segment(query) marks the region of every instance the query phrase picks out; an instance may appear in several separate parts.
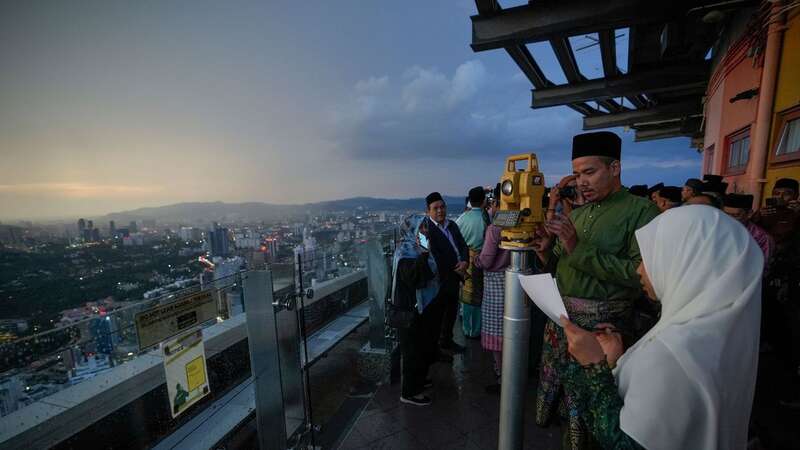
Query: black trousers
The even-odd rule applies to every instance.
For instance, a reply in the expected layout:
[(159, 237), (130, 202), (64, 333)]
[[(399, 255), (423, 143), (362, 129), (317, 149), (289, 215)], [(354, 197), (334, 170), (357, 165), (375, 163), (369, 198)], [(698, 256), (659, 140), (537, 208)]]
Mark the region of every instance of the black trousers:
[(444, 309), (444, 315), (441, 326), (441, 342), (446, 344), (453, 341), (453, 331), (458, 313), (459, 305), (459, 295), (460, 283), (454, 279), (442, 284), (441, 290), (437, 298), (442, 301)]
[(410, 327), (398, 330), (398, 334), (402, 359), (401, 395), (407, 398), (421, 394), (424, 389), (424, 385), (430, 366), (438, 360), (438, 339), (445, 305), (437, 298), (427, 307), (421, 315), (416, 315)]

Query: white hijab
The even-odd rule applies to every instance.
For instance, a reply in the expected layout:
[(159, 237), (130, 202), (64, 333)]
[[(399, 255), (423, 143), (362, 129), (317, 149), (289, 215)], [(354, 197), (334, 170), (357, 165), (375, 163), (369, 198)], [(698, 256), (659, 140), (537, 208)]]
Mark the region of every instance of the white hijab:
[(625, 400), (620, 416), (620, 428), (647, 449), (746, 449), (748, 425), (755, 387), (759, 337), (763, 256), (756, 243), (743, 226), (717, 209), (702, 204), (669, 209), (636, 233), (643, 262), (662, 307), (661, 318), (653, 328), (621, 357), (615, 370), (620, 396)]

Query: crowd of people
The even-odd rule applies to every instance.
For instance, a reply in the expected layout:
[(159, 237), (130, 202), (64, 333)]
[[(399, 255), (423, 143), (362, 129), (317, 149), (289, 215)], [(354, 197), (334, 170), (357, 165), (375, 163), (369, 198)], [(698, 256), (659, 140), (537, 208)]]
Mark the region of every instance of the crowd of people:
[[(797, 179), (779, 179), (761, 209), (750, 194), (732, 191), (719, 175), (687, 180), (683, 186), (637, 185), (626, 188), (621, 184), (621, 139), (612, 132), (575, 135), (572, 150), (573, 173), (547, 191), (545, 220), (530, 243), (536, 257), (536, 270), (553, 273), (568, 314), (558, 323), (548, 320), (541, 334), (535, 414), (537, 425), (548, 426), (555, 419), (563, 423), (563, 448), (704, 448), (746, 448), (760, 352), (777, 351), (793, 384), (781, 402), (782, 407), (800, 409), (800, 333), (795, 325), (800, 317), (800, 233), (800, 206)], [(390, 325), (398, 327), (402, 360), (401, 402), (422, 406), (431, 404), (429, 369), (434, 362), (449, 362), (465, 348), (452, 339), (460, 306), (463, 336), (480, 340), (482, 347), (492, 354), (497, 382), (486, 388), (491, 394), (500, 392), (505, 276), (511, 253), (502, 247), (502, 229), (491, 222), (500, 200), (499, 184), (494, 191), (476, 187), (469, 191), (464, 212), (454, 222), (447, 219), (447, 204), (438, 192), (426, 196), (426, 214), (411, 215), (403, 223), (393, 265), (394, 283), (387, 315)]]

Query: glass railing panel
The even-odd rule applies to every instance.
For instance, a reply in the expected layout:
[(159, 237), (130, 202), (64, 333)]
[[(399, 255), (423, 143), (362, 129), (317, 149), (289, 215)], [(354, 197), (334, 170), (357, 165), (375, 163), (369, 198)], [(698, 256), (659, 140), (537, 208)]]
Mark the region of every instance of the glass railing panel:
[[(391, 229), (383, 233), (376, 233), (354, 242), (344, 250), (340, 247), (318, 251), (311, 267), (304, 267), (302, 278), (299, 274), (295, 277), (314, 288), (313, 299), (304, 299), (304, 312), (301, 327), (307, 337), (305, 350), (308, 356), (305, 374), (308, 390), (309, 411), (311, 416), (314, 444), (326, 448), (334, 445), (353, 418), (364, 406), (378, 383), (388, 375), (389, 358), (386, 349), (374, 349), (370, 344), (371, 329), (375, 329), (384, 339), (384, 330), (382, 314), (378, 324), (371, 324), (370, 310), (374, 307), (369, 286), (372, 273), (381, 274), (378, 284), (387, 286), (390, 256), (394, 248), (395, 232)], [(329, 275), (320, 281), (322, 272)], [(381, 294), (379, 304), (385, 300)], [(316, 277), (310, 279), (309, 272)]]
[[(363, 350), (368, 340), (368, 259), (365, 251), (377, 238), (387, 250), (394, 241), (394, 232), (390, 230), (344, 245), (324, 246), (304, 265), (287, 262), (267, 264), (272, 276), (275, 299), (295, 299), (295, 309), (277, 311), (279, 343), (282, 354), (281, 376), (289, 387), (284, 406), (287, 418), (297, 422), (295, 430), (301, 432), (313, 429), (310, 424), (331, 426), (340, 416), (339, 411), (364, 392), (369, 392), (375, 382), (364, 376)], [(16, 389), (14, 408), (3, 406), (3, 415), (21, 411), (30, 405), (72, 387), (103, 379), (121, 365), (161, 355), (158, 346), (140, 348), (136, 328), (136, 314), (156, 306), (170, 303), (201, 290), (209, 290), (215, 300), (218, 316), (203, 325), (207, 327), (238, 317), (231, 327), (245, 324), (242, 273), (235, 272), (217, 279), (207, 273), (198, 281), (154, 298), (97, 308), (83, 316), (70, 317), (54, 329), (0, 344), (0, 384)], [(120, 406), (85, 429), (78, 429), (59, 445), (80, 446), (94, 438), (111, 444), (134, 428), (142, 432), (142, 446), (153, 446), (199, 416), (212, 405), (243, 385), (251, 375), (245, 329), (235, 334), (240, 341), (216, 345), (206, 356), (212, 393), (182, 415), (173, 419), (168, 412), (145, 416), (142, 411), (162, 410), (168, 402), (165, 384), (155, 388), (142, 386), (142, 396)], [(299, 286), (316, 291), (313, 296), (297, 296)], [(216, 336), (227, 333), (217, 326), (209, 335)], [(316, 409), (317, 417), (305, 415)], [(335, 345), (319, 344), (327, 339)]]
[[(197, 282), (155, 298), (135, 302), (113, 303), (100, 303), (86, 308), (81, 312), (62, 318), (61, 323), (53, 329), (0, 344), (0, 382), (7, 390), (0, 413), (6, 415), (46, 398), (60, 391), (92, 379), (147, 352), (149, 348), (140, 349), (135, 320), (136, 314), (159, 305), (167, 304), (201, 290), (201, 284)], [(210, 326), (242, 312), (241, 290), (238, 273), (202, 287), (210, 290), (217, 302), (217, 318), (202, 325)]]

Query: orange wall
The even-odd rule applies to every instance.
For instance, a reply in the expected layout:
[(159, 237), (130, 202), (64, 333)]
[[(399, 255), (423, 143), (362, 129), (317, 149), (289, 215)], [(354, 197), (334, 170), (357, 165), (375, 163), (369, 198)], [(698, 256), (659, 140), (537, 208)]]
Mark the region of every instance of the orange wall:
[[(723, 96), (725, 79), (723, 79), (715, 94), (708, 97), (705, 108), (705, 112), (704, 149), (714, 148), (715, 152), (713, 156), (715, 157), (721, 146), (717, 141), (721, 124), (721, 119), (723, 104)], [(719, 171), (715, 161), (706, 161), (710, 155), (707, 153), (703, 153), (704, 161), (703, 167), (710, 167), (712, 173), (718, 173)]]
[[(735, 58), (734, 63), (725, 66), (719, 65), (715, 71), (728, 71), (718, 85), (710, 87), (715, 90), (708, 93), (706, 111), (706, 118), (704, 148), (708, 149), (712, 144), (715, 148), (712, 166), (714, 174), (724, 174), (726, 137), (753, 124), (755, 120), (759, 96), (749, 99), (741, 100), (731, 103), (729, 100), (741, 92), (760, 87), (761, 65), (754, 66), (753, 58), (746, 57), (740, 58)], [(725, 177), (729, 187), (729, 191), (741, 191), (746, 176), (742, 175)], [(751, 136), (754, 126), (751, 130)]]
[[(769, 148), (771, 155), (775, 153), (780, 133), (779, 113), (791, 109), (800, 105), (800, 12), (795, 12), (787, 20), (784, 35), (776, 92), (771, 139)], [(770, 196), (776, 179), (786, 177), (800, 180), (800, 161), (796, 161), (779, 165), (770, 163), (767, 167), (765, 197)]]

